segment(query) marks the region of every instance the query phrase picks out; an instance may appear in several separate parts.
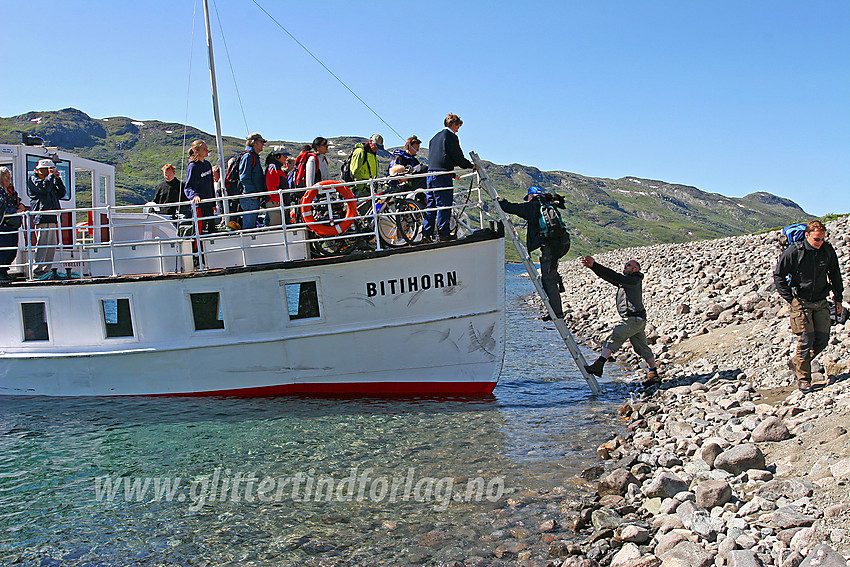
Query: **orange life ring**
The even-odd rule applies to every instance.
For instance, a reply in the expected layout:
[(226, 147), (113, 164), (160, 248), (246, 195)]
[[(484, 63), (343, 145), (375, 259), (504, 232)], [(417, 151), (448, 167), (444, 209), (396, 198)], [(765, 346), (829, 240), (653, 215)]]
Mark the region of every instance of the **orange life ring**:
[(346, 213), (344, 218), (340, 221), (321, 222), (316, 220), (313, 211), (313, 202), (318, 194), (318, 189), (314, 187), (307, 190), (301, 200), (300, 210), (303, 220), (313, 232), (323, 236), (336, 236), (345, 232), (352, 225), (357, 214), (357, 209), (353, 194), (350, 188), (338, 181), (326, 180), (318, 182), (318, 186), (335, 186), (338, 194), (345, 199)]

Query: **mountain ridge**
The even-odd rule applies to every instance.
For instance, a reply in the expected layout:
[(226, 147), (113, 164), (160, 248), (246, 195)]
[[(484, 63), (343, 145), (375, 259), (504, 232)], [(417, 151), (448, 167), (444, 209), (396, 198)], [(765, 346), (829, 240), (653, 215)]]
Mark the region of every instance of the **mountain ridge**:
[[(515, 201), (523, 198), (529, 186), (537, 185), (565, 196), (567, 204), (564, 217), (573, 235), (573, 253), (592, 253), (619, 248), (664, 242), (682, 242), (742, 234), (781, 226), (810, 217), (792, 200), (763, 191), (755, 191), (743, 197), (731, 197), (705, 192), (693, 186), (631, 176), (616, 179), (590, 177), (562, 170), (548, 171), (517, 163), (501, 165), (485, 161), (485, 167), (500, 195)], [(116, 191), (119, 204), (142, 204), (153, 197), (155, 187), (161, 180), (161, 166), (165, 163), (181, 164), (184, 124), (154, 120), (137, 120), (124, 116), (95, 119), (79, 109), (68, 108), (56, 111), (31, 111), (21, 115), (0, 119), (0, 143), (21, 143), (21, 133), (41, 136), (47, 145), (57, 146), (87, 158), (112, 164), (116, 167)], [(330, 137), (329, 161), (332, 177), (338, 177), (340, 165), (356, 144), (368, 139), (354, 136)], [(207, 139), (213, 164), (217, 161), (214, 136), (195, 127), (185, 126), (186, 144), (196, 138)], [(234, 155), (244, 148), (243, 138), (224, 136), (224, 156)], [(282, 146), (294, 154), (306, 142), (271, 141), (266, 147)], [(378, 155), (382, 171), (386, 171), (391, 155), (387, 150)], [(419, 157), (427, 162), (427, 149), (422, 149)]]

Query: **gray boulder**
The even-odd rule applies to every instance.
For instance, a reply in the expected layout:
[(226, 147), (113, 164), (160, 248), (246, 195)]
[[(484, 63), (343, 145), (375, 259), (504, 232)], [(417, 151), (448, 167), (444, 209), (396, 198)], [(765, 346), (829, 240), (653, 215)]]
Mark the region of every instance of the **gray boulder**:
[(842, 556), (835, 551), (827, 544), (821, 544), (815, 548), (808, 554), (800, 565), (800, 567), (847, 567), (847, 563)]
[(708, 510), (718, 506), (722, 506), (728, 502), (732, 496), (732, 489), (728, 482), (721, 480), (707, 480), (700, 483), (695, 490), (697, 505)]
[(643, 490), (644, 495), (650, 498), (658, 497), (665, 498), (670, 498), (681, 492), (688, 490), (688, 484), (672, 472), (666, 471), (661, 471), (655, 477)]
[(759, 448), (755, 444), (747, 443), (732, 447), (718, 455), (714, 463), (715, 467), (726, 471), (734, 475), (744, 472), (749, 469), (757, 469), (761, 470), (765, 468), (765, 457)]
[(683, 540), (661, 556), (663, 561), (662, 565), (685, 565), (693, 567), (710, 567), (714, 565), (714, 557), (706, 550), (698, 544), (688, 540)]
[(798, 527), (803, 527), (812, 525), (816, 518), (800, 513), (796, 508), (789, 506), (784, 506), (777, 509), (772, 515), (772, 521), (782, 530)]
[(761, 561), (752, 550), (735, 550), (730, 552), (728, 559), (728, 567), (764, 567)]
[(604, 477), (599, 481), (597, 490), (600, 496), (611, 495), (625, 495), (629, 484), (640, 484), (635, 476), (631, 474), (629, 470), (620, 467)]
[(785, 480), (776, 479), (766, 482), (757, 492), (758, 496), (766, 500), (775, 502), (783, 497), (793, 501), (806, 497), (810, 497), (813, 493), (813, 489), (810, 482), (799, 479), (793, 478)]
[(708, 464), (709, 468), (714, 468), (715, 459), (724, 451), (718, 443), (709, 442), (703, 446), (700, 455), (701, 459)]
[(756, 442), (773, 442), (785, 440), (791, 437), (791, 434), (787, 427), (782, 420), (774, 416), (769, 416), (758, 425), (752, 432), (752, 439)]

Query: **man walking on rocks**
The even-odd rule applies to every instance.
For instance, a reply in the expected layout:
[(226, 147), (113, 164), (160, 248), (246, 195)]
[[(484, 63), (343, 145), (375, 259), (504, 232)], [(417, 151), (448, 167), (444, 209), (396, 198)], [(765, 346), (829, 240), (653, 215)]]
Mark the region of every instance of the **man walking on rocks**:
[(629, 260), (625, 265), (621, 275), (595, 261), (592, 256), (581, 257), (582, 264), (593, 271), (599, 277), (617, 287), (616, 303), (618, 312), (623, 319), (613, 330), (603, 346), (600, 357), (591, 365), (585, 367), (588, 373), (598, 376), (603, 375), (603, 366), (628, 338), (637, 353), (646, 361), (649, 369), (644, 383), (648, 385), (660, 383), (655, 357), (649, 346), (645, 332), (646, 322), (646, 313), (642, 299), (642, 281), (644, 276), (640, 271), (640, 264), (635, 260)]
[(827, 297), (831, 288), (838, 313), (842, 312), (843, 284), (836, 252), (830, 243), (826, 242), (826, 229), (820, 221), (811, 221), (807, 226), (804, 239), (789, 245), (781, 255), (774, 272), (774, 283), (779, 293), (791, 306), (790, 321), (792, 333), (798, 336), (797, 353), (791, 360), (800, 390), (807, 393), (811, 388), (811, 360), (828, 345), (831, 322)]

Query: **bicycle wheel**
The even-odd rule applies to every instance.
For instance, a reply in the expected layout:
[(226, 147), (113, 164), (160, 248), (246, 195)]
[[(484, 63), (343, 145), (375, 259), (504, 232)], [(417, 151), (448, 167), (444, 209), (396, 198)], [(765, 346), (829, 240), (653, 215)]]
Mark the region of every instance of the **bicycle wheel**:
[(379, 230), (384, 241), (391, 246), (401, 246), (405, 244), (414, 244), (422, 240), (422, 228), (423, 214), (416, 202), (410, 199), (398, 198), (390, 200), (386, 205), (379, 220)]
[(311, 242), (311, 253), (313, 257), (325, 257), (345, 255), (349, 254), (354, 251), (356, 247), (354, 239), (338, 239), (330, 240), (322, 239), (320, 240), (315, 240)]

